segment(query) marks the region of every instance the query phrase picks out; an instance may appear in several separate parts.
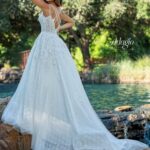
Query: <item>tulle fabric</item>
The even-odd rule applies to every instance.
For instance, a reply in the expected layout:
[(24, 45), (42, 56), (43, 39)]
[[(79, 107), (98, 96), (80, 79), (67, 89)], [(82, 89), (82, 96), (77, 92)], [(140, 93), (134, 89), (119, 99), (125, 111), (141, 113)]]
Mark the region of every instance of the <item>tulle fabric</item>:
[(53, 20), (50, 16), (46, 17), (42, 14), (40, 14), (39, 19), (41, 26), (41, 32), (35, 41), (30, 53), (27, 63), (18, 87), (4, 111), (2, 117), (2, 122), (12, 125), (23, 133), (28, 133), (32, 134), (32, 142), (31, 148), (34, 150), (142, 150), (149, 147), (145, 144), (138, 141), (126, 139), (118, 139), (109, 132), (98, 117), (91, 105), (82, 84), (80, 77), (68, 48), (64, 42), (57, 33), (57, 29), (55, 29)]

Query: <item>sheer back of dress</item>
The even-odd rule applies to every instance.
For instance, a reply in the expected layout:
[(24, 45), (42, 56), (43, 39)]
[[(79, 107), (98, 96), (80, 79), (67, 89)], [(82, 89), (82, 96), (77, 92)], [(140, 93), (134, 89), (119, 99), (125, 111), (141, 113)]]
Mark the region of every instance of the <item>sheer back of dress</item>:
[(60, 15), (61, 11), (60, 8), (55, 7), (53, 4), (49, 4), (49, 8), (48, 15), (44, 15), (44, 13), (42, 12), (39, 17), (39, 19), (38, 19), (41, 25), (41, 31), (50, 32), (57, 32), (57, 28), (58, 28), (61, 22)]
[(60, 24), (61, 23), (60, 14), (61, 11), (60, 8), (58, 8), (51, 4), (49, 4), (49, 12), (50, 14), (48, 15), (52, 15), (51, 16), (54, 20), (55, 25), (56, 29)]

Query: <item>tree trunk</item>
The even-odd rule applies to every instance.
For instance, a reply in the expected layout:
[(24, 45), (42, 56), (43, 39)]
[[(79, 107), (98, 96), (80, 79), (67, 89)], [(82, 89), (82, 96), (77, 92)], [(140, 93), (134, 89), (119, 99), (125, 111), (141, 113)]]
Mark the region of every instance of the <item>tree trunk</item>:
[(69, 30), (69, 33), (73, 35), (74, 39), (76, 42), (78, 46), (81, 50), (82, 56), (83, 56), (83, 60), (85, 68), (89, 69), (93, 69), (91, 68), (93, 67), (91, 61), (91, 56), (89, 50), (89, 40), (86, 40), (86, 39), (82, 37), (82, 38), (81, 40), (73, 30)]
[(82, 45), (81, 50), (83, 57), (84, 64), (85, 68), (90, 69), (92, 69), (93, 68), (91, 60), (91, 56), (89, 50), (89, 41), (84, 39), (84, 41)]

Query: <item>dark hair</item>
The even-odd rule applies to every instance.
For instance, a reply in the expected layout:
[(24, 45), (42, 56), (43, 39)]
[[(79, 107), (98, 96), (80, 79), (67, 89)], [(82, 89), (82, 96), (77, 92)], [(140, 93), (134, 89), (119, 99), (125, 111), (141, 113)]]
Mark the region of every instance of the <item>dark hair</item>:
[[(54, 0), (54, 2), (59, 8), (62, 4), (62, 0)], [(48, 0), (44, 0), (45, 3), (49, 4), (50, 1)]]

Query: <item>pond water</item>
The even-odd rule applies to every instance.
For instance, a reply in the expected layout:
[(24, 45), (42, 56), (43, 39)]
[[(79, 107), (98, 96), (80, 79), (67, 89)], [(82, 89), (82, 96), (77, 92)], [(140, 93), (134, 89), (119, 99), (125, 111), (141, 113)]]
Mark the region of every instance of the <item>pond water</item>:
[(18, 83), (4, 84), (0, 83), (0, 98), (3, 98), (8, 96), (12, 96), (16, 89), (18, 85)]
[(101, 109), (113, 109), (118, 106), (125, 105), (130, 105), (136, 107), (137, 107), (143, 104), (147, 104), (150, 103), (150, 84), (97, 84), (93, 85), (85, 85), (85, 88), (88, 96), (92, 104), (92, 105), (96, 110)]
[[(113, 109), (118, 106), (123, 105), (131, 105), (137, 107), (143, 104), (147, 104), (150, 103), (150, 84), (84, 84), (84, 87), (91, 103), (95, 110), (102, 109)], [(16, 83), (12, 84), (0, 84), (0, 98), (6, 97), (8, 96), (12, 96), (16, 89), (18, 84)]]

